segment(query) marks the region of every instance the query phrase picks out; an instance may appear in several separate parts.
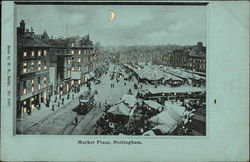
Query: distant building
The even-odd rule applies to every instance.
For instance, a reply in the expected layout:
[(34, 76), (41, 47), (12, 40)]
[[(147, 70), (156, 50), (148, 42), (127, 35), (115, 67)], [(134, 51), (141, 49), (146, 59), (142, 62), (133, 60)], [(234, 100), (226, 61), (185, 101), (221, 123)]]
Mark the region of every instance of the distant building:
[(95, 48), (95, 47), (89, 37), (89, 35), (87, 35), (82, 38), (74, 39), (69, 38), (69, 42), (68, 45), (70, 52), (72, 55), (72, 61), (73, 59), (72, 66), (72, 83), (74, 83), (74, 85), (86, 83), (89, 79), (93, 78), (96, 74), (94, 73), (96, 69), (103, 65), (103, 58), (101, 54), (99, 49)]
[(184, 47), (183, 49), (173, 50), (172, 52), (168, 52), (168, 53), (162, 56), (162, 64), (173, 67), (180, 67), (189, 69), (194, 71), (205, 72), (206, 70), (206, 47), (203, 46), (202, 42), (198, 42), (197, 45), (190, 47)]
[[(53, 61), (56, 60), (55, 69), (50, 71), (56, 71), (56, 79), (57, 81), (55, 87), (54, 85), (54, 90), (61, 94), (65, 94), (71, 90), (79, 90), (80, 85), (86, 83), (89, 79), (93, 78), (98, 70), (97, 69), (103, 65), (103, 57), (100, 51), (100, 44), (97, 44), (97, 46), (94, 46), (88, 35), (87, 35), (82, 38), (78, 36), (76, 37), (71, 37), (63, 39), (62, 38), (56, 39), (43, 40), (52, 46), (51, 55), (53, 55), (56, 57), (54, 59), (52, 58), (51, 62), (55, 62)], [(50, 67), (51, 70), (54, 67)]]
[(51, 81), (53, 81), (53, 87), (54, 93), (58, 94), (56, 93), (64, 94), (70, 91), (72, 86), (71, 87), (72, 65), (72, 55), (67, 47), (67, 40), (61, 39), (51, 39), (46, 42), (52, 46), (50, 52), (51, 54), (49, 59), (50, 61), (50, 71)]
[(205, 72), (206, 70), (206, 47), (203, 46), (202, 42), (198, 42), (197, 45), (192, 48), (188, 55), (188, 59), (186, 67), (189, 69), (193, 70), (194, 71), (198, 71)]
[(41, 39), (46, 41), (49, 40), (49, 37), (46, 31), (46, 29), (41, 37)]
[(47, 44), (40, 41), (34, 39), (34, 34), (33, 29), (30, 33), (28, 30), (25, 30), (25, 23), (23, 19), (17, 29), (17, 88), (17, 114), (25, 113), (31, 114), (32, 110), (36, 108), (39, 109), (42, 102), (45, 103), (49, 96), (50, 91), (49, 72), (49, 64), (48, 60), (49, 50), (50, 46)]

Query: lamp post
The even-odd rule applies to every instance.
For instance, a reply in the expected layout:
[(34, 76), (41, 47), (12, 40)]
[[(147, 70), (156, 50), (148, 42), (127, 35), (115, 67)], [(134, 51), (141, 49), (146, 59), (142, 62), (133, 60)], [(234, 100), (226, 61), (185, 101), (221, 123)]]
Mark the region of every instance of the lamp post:
[(140, 67), (137, 69), (139, 70), (137, 79), (138, 83), (137, 90), (138, 88), (137, 95), (139, 92), (139, 79), (140, 71)]
[(156, 75), (157, 71), (156, 69), (154, 74), (155, 82), (154, 80), (155, 83), (155, 88), (156, 86)]

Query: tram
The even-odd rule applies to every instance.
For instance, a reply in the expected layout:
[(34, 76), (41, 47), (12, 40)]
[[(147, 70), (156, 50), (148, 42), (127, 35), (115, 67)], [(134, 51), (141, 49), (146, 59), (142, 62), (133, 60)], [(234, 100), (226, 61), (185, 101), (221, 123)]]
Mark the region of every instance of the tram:
[(88, 113), (94, 106), (94, 94), (88, 93), (86, 94), (82, 94), (79, 98), (79, 104), (78, 109), (79, 113), (84, 114)]

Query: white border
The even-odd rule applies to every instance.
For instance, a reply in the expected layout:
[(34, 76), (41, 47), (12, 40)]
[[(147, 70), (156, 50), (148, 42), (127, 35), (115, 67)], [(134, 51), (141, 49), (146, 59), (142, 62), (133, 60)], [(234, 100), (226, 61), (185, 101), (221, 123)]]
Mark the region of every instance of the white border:
[[(79, 136), (31, 136), (27, 135), (21, 136), (13, 136), (13, 110), (6, 107), (7, 100), (6, 91), (6, 71), (6, 58), (7, 44), (14, 44), (14, 36), (10, 33), (16, 30), (13, 17), (14, 7), (12, 2), (3, 2), (2, 37), (4, 41), (2, 41), (2, 68), (1, 73), (2, 77), (1, 84), (1, 147), (1, 160), (8, 161), (33, 161), (37, 160), (50, 161), (130, 161), (177, 161), (219, 161), (244, 161), (249, 160), (249, 122), (249, 91), (249, 8), (249, 2), (209, 2), (209, 35), (207, 45), (209, 43), (207, 69), (207, 91), (207, 108), (209, 112), (207, 114), (207, 134), (209, 132), (209, 138), (199, 139), (195, 138), (179, 139), (141, 139), (143, 145), (77, 145), (77, 140), (85, 140), (87, 137)], [(217, 98), (217, 104), (213, 104), (213, 98)], [(106, 138), (113, 140), (112, 136)]]

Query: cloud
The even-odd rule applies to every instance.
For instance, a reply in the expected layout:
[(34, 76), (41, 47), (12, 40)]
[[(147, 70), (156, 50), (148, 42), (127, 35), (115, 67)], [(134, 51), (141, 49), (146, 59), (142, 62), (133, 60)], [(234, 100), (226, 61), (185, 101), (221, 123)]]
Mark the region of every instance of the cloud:
[[(66, 36), (66, 26), (68, 26), (68, 35), (77, 35), (82, 36), (89, 33), (94, 42), (100, 41), (104, 45), (116, 45), (121, 44), (125, 45), (138, 44), (166, 44), (170, 43), (183, 44), (192, 44), (198, 41), (206, 42), (206, 7), (202, 6), (197, 7), (187, 6), (138, 6), (116, 5), (83, 5), (79, 6), (75, 5), (68, 6), (62, 5), (50, 5), (46, 6), (30, 5), (25, 6), (23, 5), (17, 7), (17, 24), (22, 19), (26, 20), (28, 26), (32, 26), (37, 33), (42, 33), (45, 28), (49, 35), (60, 36)], [(109, 10), (115, 11), (117, 16), (115, 20), (111, 21), (108, 20), (110, 16)]]

